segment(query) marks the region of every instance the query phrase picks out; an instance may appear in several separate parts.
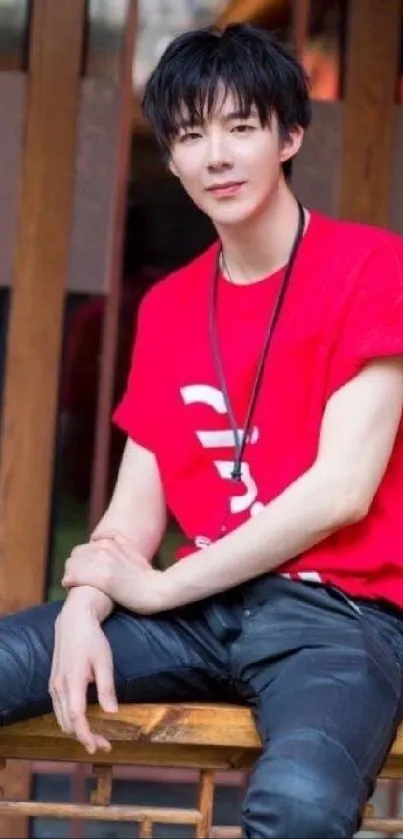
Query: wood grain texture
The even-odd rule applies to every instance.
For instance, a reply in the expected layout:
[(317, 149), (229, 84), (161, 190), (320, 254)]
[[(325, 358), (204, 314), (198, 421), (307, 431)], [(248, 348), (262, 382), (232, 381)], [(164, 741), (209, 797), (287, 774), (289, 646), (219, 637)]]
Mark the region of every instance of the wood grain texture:
[(215, 783), (214, 772), (203, 769), (200, 774), (198, 797), (198, 808), (201, 815), (201, 818), (196, 828), (196, 835), (197, 839), (208, 839), (211, 835), (213, 817), (214, 801)]
[[(177, 808), (162, 808), (142, 807), (130, 805), (94, 806), (90, 804), (84, 805), (71, 803), (29, 802), (13, 802), (5, 801), (0, 803), (0, 812), (17, 814), (23, 812), (28, 816), (37, 818), (45, 816), (54, 818), (67, 819), (78, 817), (92, 821), (125, 822), (142, 822), (147, 819), (155, 823), (178, 825), (196, 825), (200, 822), (201, 816), (197, 810)], [(202, 839), (208, 839), (207, 833)]]
[(22, 160), (13, 293), (9, 320), (0, 453), (0, 614), (8, 613), (37, 602), (42, 598), (47, 554), (49, 517), (53, 472), (53, 447), (58, 384), (64, 292), (71, 218), (71, 203), (74, 180), (77, 119), (85, 1), (34, 0), (24, 142)]
[(103, 765), (95, 765), (93, 768), (93, 773), (97, 780), (96, 788), (91, 795), (91, 803), (98, 806), (107, 806), (111, 804), (112, 786), (112, 766)]
[[(103, 734), (114, 742), (126, 741), (130, 743), (222, 747), (256, 749), (260, 749), (260, 742), (250, 710), (240, 706), (216, 705), (160, 704), (122, 704), (117, 714), (110, 715), (97, 706), (90, 706), (88, 714), (93, 730)], [(17, 738), (24, 738), (28, 743), (31, 738), (37, 738), (71, 742), (69, 738), (59, 728), (53, 714), (48, 714), (38, 718), (16, 723), (1, 730), (0, 747)]]
[[(153, 825), (158, 823), (194, 825), (198, 839), (240, 837), (238, 825), (215, 827), (212, 822), (216, 778), (213, 770), (220, 768), (232, 769), (235, 765), (246, 767), (253, 765), (260, 752), (260, 742), (250, 710), (244, 707), (223, 705), (133, 705), (121, 706), (118, 713), (112, 717), (97, 707), (90, 708), (91, 727), (111, 738), (112, 751), (102, 756), (102, 764), (93, 766), (93, 770), (98, 780), (97, 789), (88, 803), (33, 802), (28, 800), (10, 801), (7, 797), (0, 802), (0, 816), (36, 816), (116, 822), (137, 822), (140, 826), (140, 836), (146, 839), (153, 835)], [(176, 765), (197, 767), (200, 771), (199, 790), (196, 809), (112, 805), (112, 767), (120, 763), (144, 765), (150, 762), (161, 767)], [(52, 714), (2, 728), (0, 739), (0, 757), (23, 757), (37, 760), (46, 758), (50, 750), (56, 759), (88, 762), (88, 754), (76, 743), (59, 730)], [(366, 829), (381, 830), (391, 833), (401, 828), (402, 820), (375, 818), (372, 806), (366, 806), (364, 825)], [(403, 726), (397, 737), (385, 769), (386, 776), (392, 764), (392, 775), (403, 780)]]
[[(34, 604), (43, 598), (53, 475), (53, 454), (65, 283), (71, 216), (71, 204), (74, 180), (78, 98), (82, 54), (85, 0), (59, 0), (35, 0), (32, 6), (28, 77), (26, 85), (24, 129), (19, 178), (19, 201), (16, 225), (13, 291), (8, 325), (0, 452), (0, 615)], [(9, 798), (29, 789), (29, 772), (27, 768), (10, 766), (6, 771), (5, 790)], [(0, 822), (0, 837), (23, 837), (27, 835), (27, 822), (24, 818), (10, 823), (3, 813)]]
[(392, 150), (395, 128), (395, 110), (401, 16), (401, 0), (355, 0), (349, 3), (348, 35), (344, 111), (343, 147), (341, 170), (340, 217), (387, 227), (389, 219), (389, 200), (392, 175)]

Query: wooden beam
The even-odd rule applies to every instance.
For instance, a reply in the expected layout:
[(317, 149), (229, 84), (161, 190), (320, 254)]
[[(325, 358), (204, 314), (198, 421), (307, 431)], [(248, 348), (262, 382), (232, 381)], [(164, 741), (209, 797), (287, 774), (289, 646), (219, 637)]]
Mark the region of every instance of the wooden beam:
[(74, 182), (77, 115), (84, 26), (85, 0), (58, 0), (35, 0), (33, 7), (25, 133), (20, 184), (20, 197), (12, 303), (8, 330), (0, 457), (0, 613), (6, 613), (36, 603), (42, 598), (48, 542), (49, 509), (52, 489), (54, 441), (64, 294), (70, 227), (71, 202)]
[[(0, 615), (15, 611), (39, 602), (43, 598), (53, 473), (53, 457), (65, 280), (69, 240), (71, 203), (74, 180), (77, 113), (85, 20), (85, 0), (33, 0), (32, 9), (24, 141), (21, 166), (13, 292), (8, 327), (0, 454)], [(30, 778), (28, 768), (11, 764), (7, 767), (5, 781), (6, 795), (12, 797), (23, 788), (28, 791)], [(4, 814), (0, 820), (0, 837), (24, 838), (28, 832), (27, 818), (10, 819)]]
[[(43, 597), (53, 465), (53, 448), (64, 291), (69, 237), (71, 197), (74, 179), (76, 124), (84, 26), (85, 1), (77, 0), (72, 4), (65, 0), (56, 4), (50, 0), (34, 0), (30, 45), (30, 60), (25, 125), (25, 139), (22, 158), (14, 285), (7, 338), (7, 351), (0, 446), (0, 612), (4, 614), (31, 605)], [(11, 764), (7, 769), (5, 783), (7, 794), (12, 796), (22, 787), (29, 787), (29, 769)], [(27, 835), (27, 819), (11, 820), (4, 816), (0, 819), (0, 837), (21, 837)]]
[(401, 0), (353, 0), (349, 4), (349, 15), (347, 35), (347, 58), (345, 84), (343, 142), (340, 193), (340, 217), (385, 226), (388, 221), (388, 210), (391, 179), (391, 155), (395, 124), (395, 107), (397, 83), (398, 56), (401, 26)]

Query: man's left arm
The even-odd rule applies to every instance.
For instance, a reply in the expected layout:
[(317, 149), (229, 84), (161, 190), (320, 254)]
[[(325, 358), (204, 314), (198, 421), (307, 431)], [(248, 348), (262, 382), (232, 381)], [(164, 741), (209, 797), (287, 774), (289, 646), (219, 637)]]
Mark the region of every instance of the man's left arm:
[(317, 457), (311, 468), (272, 501), (257, 515), (211, 546), (174, 565), (161, 575), (161, 609), (169, 609), (210, 596), (277, 568), (315, 545), (340, 528), (362, 520), (367, 514), (386, 470), (400, 424), (403, 404), (403, 358), (396, 357), (372, 361), (365, 366), (360, 373), (332, 395), (327, 404), (322, 421)]

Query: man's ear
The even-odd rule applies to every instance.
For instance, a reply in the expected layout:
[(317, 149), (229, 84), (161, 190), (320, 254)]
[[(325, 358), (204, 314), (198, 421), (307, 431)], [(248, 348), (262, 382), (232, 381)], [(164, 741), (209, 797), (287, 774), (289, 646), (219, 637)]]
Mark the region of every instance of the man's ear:
[(299, 150), (302, 144), (304, 136), (304, 131), (301, 127), (297, 127), (291, 130), (287, 135), (282, 138), (282, 144), (280, 154), (280, 161), (283, 163), (289, 160), (295, 156)]

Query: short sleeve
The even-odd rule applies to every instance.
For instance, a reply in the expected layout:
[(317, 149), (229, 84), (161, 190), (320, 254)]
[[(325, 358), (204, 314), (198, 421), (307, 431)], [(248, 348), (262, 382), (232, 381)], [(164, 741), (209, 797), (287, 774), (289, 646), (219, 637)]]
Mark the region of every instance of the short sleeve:
[(155, 431), (156, 399), (155, 395), (157, 386), (154, 368), (154, 349), (152, 319), (150, 315), (149, 294), (147, 294), (140, 304), (131, 362), (131, 366), (126, 389), (123, 397), (113, 414), (113, 422), (133, 440), (148, 449), (154, 451), (155, 445)]
[(398, 240), (396, 246), (386, 241), (380, 242), (365, 259), (356, 273), (340, 318), (334, 341), (329, 370), (328, 385), (328, 397), (359, 373), (365, 364), (374, 359), (403, 355), (403, 247)]

